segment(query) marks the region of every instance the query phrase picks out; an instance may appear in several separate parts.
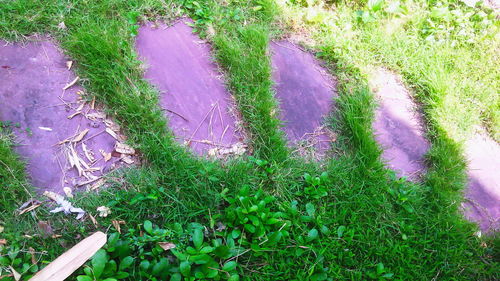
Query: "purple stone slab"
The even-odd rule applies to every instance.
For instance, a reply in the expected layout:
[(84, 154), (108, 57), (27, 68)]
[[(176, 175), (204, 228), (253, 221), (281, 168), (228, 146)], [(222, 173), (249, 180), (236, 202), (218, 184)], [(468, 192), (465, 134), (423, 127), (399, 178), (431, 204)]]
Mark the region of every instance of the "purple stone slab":
[(317, 151), (325, 151), (330, 148), (330, 143), (333, 139), (332, 135), (327, 129), (323, 128), (323, 121), (329, 114), (333, 108), (333, 98), (337, 96), (335, 80), (325, 71), (317, 60), (311, 53), (303, 51), (297, 46), (287, 41), (271, 42), (272, 63), (273, 69), (272, 77), (275, 83), (276, 92), (276, 96), (280, 103), (281, 114), (280, 118), (284, 123), (284, 130), (289, 140), (290, 144), (294, 145), (301, 141), (308, 141), (313, 142)]
[[(90, 121), (82, 113), (68, 120), (68, 116), (74, 113), (81, 103), (80, 96), (76, 93), (83, 89), (77, 85), (66, 90), (62, 90), (68, 83), (74, 80), (74, 74), (68, 70), (66, 64), (67, 60), (57, 46), (48, 39), (25, 43), (9, 43), (0, 40), (0, 120), (20, 125), (13, 128), (16, 139), (15, 151), (21, 155), (27, 162), (27, 171), (34, 186), (40, 191), (47, 190), (62, 193), (64, 187), (74, 188), (91, 178), (102, 176), (104, 171), (110, 170), (117, 158), (105, 163), (99, 149), (109, 153), (114, 150), (115, 140), (106, 133), (102, 133), (106, 127), (102, 120)], [(76, 143), (75, 147), (79, 157), (85, 159), (81, 143), (85, 143), (89, 150), (93, 151), (96, 161), (92, 166), (102, 170), (86, 173), (88, 177), (79, 177), (75, 167), (71, 168), (65, 152), (59, 142), (74, 136), (85, 129), (89, 130), (83, 141)], [(87, 106), (83, 106), (82, 111), (86, 113), (95, 113)]]
[(388, 71), (383, 69), (378, 69), (370, 82), (376, 87), (375, 94), (379, 101), (379, 105), (376, 110), (373, 126), (376, 140), (383, 148), (382, 158), (385, 160), (388, 167), (396, 171), (397, 175), (401, 177), (406, 177), (411, 180), (417, 180), (421, 174), (425, 170), (424, 157), (430, 146), (424, 135), (424, 131), (422, 117), (417, 110), (417, 108), (408, 91), (396, 76)]
[(481, 231), (500, 231), (500, 145), (493, 140), (485, 133), (478, 133), (466, 142), (465, 152), (468, 164), (469, 187), (465, 194), (466, 200), (464, 204), (465, 215), (471, 220), (479, 224)]
[(211, 47), (194, 34), (192, 28), (185, 23), (186, 20), (181, 20), (170, 27), (160, 23), (157, 27), (151, 23), (141, 26), (136, 41), (136, 47), (140, 57), (147, 67), (145, 78), (158, 88), (161, 93), (160, 103), (169, 120), (169, 125), (180, 142), (188, 144), (192, 150), (199, 154), (204, 154), (210, 149), (216, 147), (229, 147), (242, 139), (236, 128), (236, 115), (234, 110), (232, 98), (224, 86), (224, 82), (211, 56)]

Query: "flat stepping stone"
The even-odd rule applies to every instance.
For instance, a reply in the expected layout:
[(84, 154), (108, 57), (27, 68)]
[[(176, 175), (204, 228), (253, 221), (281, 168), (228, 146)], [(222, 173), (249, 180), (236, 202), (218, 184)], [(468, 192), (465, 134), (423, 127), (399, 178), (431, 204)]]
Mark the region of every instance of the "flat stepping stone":
[(222, 150), (229, 151), (241, 144), (242, 137), (237, 128), (237, 119), (231, 94), (224, 88), (224, 82), (212, 57), (210, 45), (200, 39), (184, 21), (188, 20), (181, 20), (169, 27), (164, 24), (156, 24), (148, 23), (140, 28), (136, 41), (136, 47), (140, 57), (146, 66), (145, 78), (161, 91), (160, 104), (169, 120), (169, 125), (179, 142), (187, 145), (198, 154), (215, 154), (214, 150)]
[(100, 178), (115, 165), (121, 154), (114, 151), (117, 141), (106, 130), (120, 138), (112, 121), (105, 118), (104, 114), (93, 109), (91, 103), (85, 103), (81, 96), (82, 88), (76, 85), (65, 88), (75, 81), (75, 75), (68, 69), (67, 60), (55, 44), (48, 40), (44, 39), (40, 41), (25, 43), (9, 43), (0, 40), (0, 120), (12, 127), (16, 143), (15, 150), (27, 163), (27, 171), (34, 186), (40, 191), (51, 191), (63, 194), (63, 187), (75, 188), (86, 186), (95, 186), (101, 184)]
[(489, 231), (496, 231), (500, 230), (500, 172), (498, 171), (500, 167), (500, 145), (490, 138), (485, 131), (476, 134), (466, 142), (465, 149), (465, 154), (468, 161), (468, 167), (469, 187), (465, 194), (466, 200), (464, 203), (465, 215), (471, 220), (479, 224), (481, 230), (486, 232)]
[(275, 83), (276, 96), (280, 103), (281, 114), (280, 118), (284, 123), (284, 130), (288, 138), (290, 146), (305, 142), (305, 146), (315, 148), (317, 152), (323, 153), (330, 148), (330, 144), (334, 139), (334, 135), (324, 125), (324, 121), (334, 107), (333, 100), (337, 95), (336, 90), (336, 82), (322, 67), (319, 61), (310, 53), (304, 51), (294, 44), (287, 41), (279, 41), (270, 43), (273, 69), (272, 77)]
[(375, 133), (375, 139), (380, 144), (383, 149), (382, 157), (389, 168), (394, 170), (399, 177), (405, 177), (413, 181), (417, 180), (425, 169), (424, 161), (424, 157), (430, 147), (429, 143), (424, 136), (423, 119), (416, 106), (409, 92), (404, 86), (396, 75), (384, 69), (378, 69), (374, 74), (370, 82), (375, 88), (375, 94), (379, 102), (379, 105), (376, 110), (373, 126)]

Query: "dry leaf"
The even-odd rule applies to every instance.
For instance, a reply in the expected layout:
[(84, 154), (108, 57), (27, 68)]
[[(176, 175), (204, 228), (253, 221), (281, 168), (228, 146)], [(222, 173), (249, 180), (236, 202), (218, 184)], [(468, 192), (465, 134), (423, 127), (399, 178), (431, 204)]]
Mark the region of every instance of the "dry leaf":
[(72, 165), (71, 167), (76, 167), (78, 171), (79, 176), (82, 176), (84, 173), (84, 171), (80, 164), (80, 159), (77, 154), (73, 146), (70, 145), (70, 152), (68, 156), (69, 160)]
[(73, 61), (67, 61), (66, 64), (68, 70), (70, 70), (73, 64)]
[(35, 250), (31, 247), (29, 247), (28, 252), (31, 256), (31, 261), (34, 266), (37, 262), (35, 256)]
[(92, 120), (95, 121), (99, 119), (105, 119), (106, 117), (106, 115), (104, 113), (100, 112), (93, 112), (95, 113), (90, 113), (86, 115), (87, 118)]
[(97, 229), (98, 225), (97, 221), (94, 216), (89, 213), (89, 216), (96, 229)]
[(168, 242), (158, 242), (158, 245), (166, 251), (171, 249), (176, 248), (176, 245), (172, 243)]
[(49, 222), (47, 221), (39, 221), (38, 223), (38, 227), (41, 232), (45, 238), (46, 237), (47, 237), (53, 234), (54, 234), (53, 230)]
[(63, 89), (64, 90), (66, 90), (76, 84), (76, 83), (79, 79), (78, 75), (74, 80), (67, 84)]
[(63, 190), (67, 197), (69, 198), (73, 198), (72, 189), (69, 187), (63, 187)]
[(58, 28), (62, 30), (65, 30), (67, 28), (64, 22), (60, 22), (58, 25)]
[(87, 148), (87, 145), (84, 143), (82, 143), (82, 150), (83, 150), (86, 157), (89, 161), (89, 162), (93, 163), (95, 160), (93, 151)]
[(111, 212), (111, 211), (108, 207), (104, 206), (101, 206), (97, 208), (98, 213), (99, 211), (99, 216), (102, 217), (107, 217)]
[(67, 119), (71, 119), (76, 116), (82, 113), (83, 112), (77, 111), (79, 112), (76, 112), (68, 116), (67, 115)]
[(95, 95), (92, 99), (91, 104), (91, 106), (90, 106), (93, 111), (95, 108)]
[(0, 232), (1, 234), (4, 230), (4, 226), (1, 226), (0, 224)]
[(120, 142), (116, 142), (115, 145), (115, 151), (122, 154), (127, 154), (131, 155), (135, 154), (135, 150), (131, 147), (130, 146)]
[(99, 150), (104, 159), (105, 162), (108, 162), (111, 158), (112, 157), (111, 153), (107, 153), (103, 150), (101, 149)]
[(29, 207), (26, 208), (22, 210), (19, 214), (20, 215), (24, 214), (25, 213), (29, 212), (39, 207), (40, 206), (41, 206), (40, 202), (39, 204), (34, 204)]
[(58, 200), (62, 200), (63, 198), (62, 196), (51, 191), (46, 191), (42, 194), (52, 200), (57, 202)]
[(114, 138), (117, 140), (121, 140), (120, 139), (116, 133), (111, 129), (109, 127), (104, 130)]
[(115, 229), (121, 234), (121, 228), (120, 226), (121, 224), (125, 224), (125, 221), (121, 221), (113, 220), (112, 223)]
[(104, 122), (106, 126), (115, 132), (119, 132), (121, 128), (120, 127), (119, 125), (115, 123), (111, 120), (109, 119), (105, 119)]
[(82, 140), (88, 132), (89, 130), (90, 129), (86, 129), (82, 131), (71, 141), (75, 143), (76, 143)]
[(100, 179), (93, 184), (90, 188), (90, 190), (95, 190), (102, 186), (105, 182), (105, 180), (101, 178), (102, 179)]
[(47, 131), (51, 131), (54, 129), (47, 127), (37, 127), (41, 130)]
[(6, 245), (7, 244), (7, 240), (5, 239), (0, 239), (0, 245)]
[(121, 157), (120, 160), (129, 165), (133, 164), (134, 162), (134, 160), (129, 156), (125, 156), (125, 155)]
[(13, 268), (11, 268), (13, 267), (9, 265), (9, 268), (11, 272), (12, 273), (15, 280), (18, 281), (21, 279), (21, 274), (20, 274)]
[(61, 237), (63, 236), (59, 234), (55, 234), (51, 236), (51, 238), (56, 239)]

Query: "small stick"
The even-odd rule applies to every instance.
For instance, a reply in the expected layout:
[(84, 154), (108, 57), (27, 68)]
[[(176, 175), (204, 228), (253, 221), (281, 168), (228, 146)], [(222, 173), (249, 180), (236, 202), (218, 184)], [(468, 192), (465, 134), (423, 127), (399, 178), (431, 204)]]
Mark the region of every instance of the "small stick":
[(187, 122), (189, 122), (189, 120), (180, 114), (172, 110), (168, 109), (162, 109), (164, 110), (178, 116)]

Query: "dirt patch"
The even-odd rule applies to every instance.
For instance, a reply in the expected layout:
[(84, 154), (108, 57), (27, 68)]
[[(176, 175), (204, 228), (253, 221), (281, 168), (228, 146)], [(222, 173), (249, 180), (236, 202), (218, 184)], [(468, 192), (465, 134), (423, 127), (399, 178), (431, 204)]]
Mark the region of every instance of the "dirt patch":
[(376, 110), (373, 126), (376, 140), (383, 148), (383, 152), (382, 156), (388, 167), (396, 171), (398, 176), (407, 178), (414, 181), (425, 171), (424, 156), (430, 147), (429, 143), (424, 136), (423, 119), (409, 92), (404, 86), (398, 77), (386, 69), (380, 68), (373, 73), (370, 82), (379, 103), (379, 105)]
[(333, 107), (333, 99), (337, 96), (335, 80), (326, 72), (312, 54), (304, 51), (298, 46), (287, 41), (271, 42), (273, 72), (272, 76), (275, 83), (276, 96), (280, 103), (281, 114), (280, 118), (285, 122), (284, 130), (291, 145), (296, 145), (301, 149), (314, 148), (321, 155), (330, 148), (330, 143), (335, 140), (335, 135), (324, 126), (324, 120), (330, 113)]
[(15, 149), (27, 162), (27, 170), (33, 184), (40, 191), (52, 191), (63, 194), (65, 187), (72, 189), (81, 187), (98, 188), (102, 183), (101, 177), (116, 166), (122, 156), (124, 161), (132, 163), (134, 161), (127, 153), (123, 154), (116, 151), (116, 146), (125, 139), (119, 132), (119, 127), (96, 108), (95, 102), (85, 100), (83, 89), (78, 86), (78, 79), (70, 70), (72, 62), (66, 58), (53, 42), (44, 38), (24, 44), (0, 41), (0, 119), (3, 125), (11, 127), (14, 133), (16, 144)]
[(486, 132), (481, 132), (476, 134), (466, 142), (465, 151), (468, 164), (469, 187), (465, 195), (466, 199), (463, 205), (465, 214), (469, 219), (479, 224), (482, 231), (496, 231), (500, 230), (500, 175), (499, 171), (500, 165), (500, 145), (490, 138)]
[(161, 93), (160, 104), (169, 120), (169, 125), (180, 143), (184, 143), (197, 153), (214, 155), (223, 154), (240, 154), (245, 151), (245, 147), (242, 143), (243, 137), (241, 126), (232, 97), (225, 88), (223, 78), (212, 58), (210, 45), (195, 35), (191, 27), (186, 24), (187, 20), (183, 19), (169, 27), (161, 23), (148, 23), (140, 27), (136, 42), (136, 47), (141, 59), (146, 65), (145, 78), (158, 88)]

